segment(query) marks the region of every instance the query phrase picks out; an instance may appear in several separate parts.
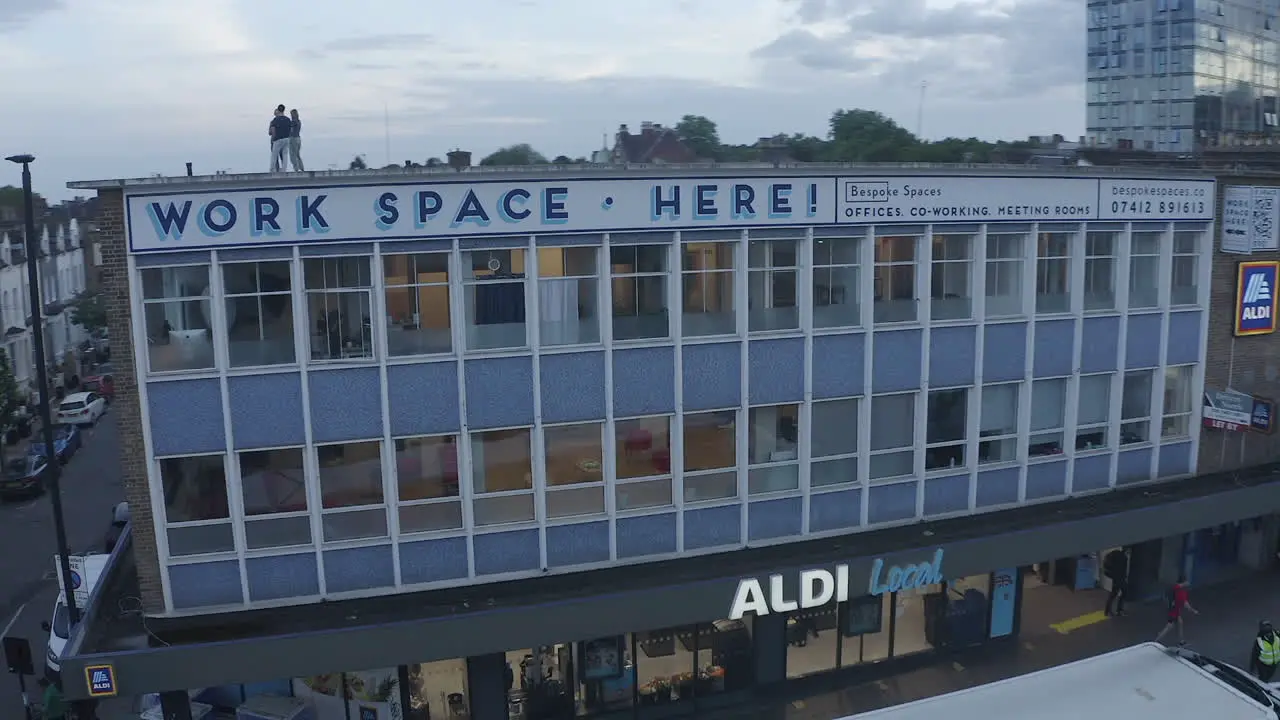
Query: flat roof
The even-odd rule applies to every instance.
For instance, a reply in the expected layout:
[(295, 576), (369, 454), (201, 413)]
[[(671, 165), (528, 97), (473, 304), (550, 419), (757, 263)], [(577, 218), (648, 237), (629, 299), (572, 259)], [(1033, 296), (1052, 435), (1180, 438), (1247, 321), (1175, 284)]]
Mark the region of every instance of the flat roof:
[(1035, 708), (1031, 715), (1038, 720), (1102, 720), (1140, 718), (1215, 718), (1219, 720), (1254, 720), (1273, 716), (1269, 710), (1155, 642), (1142, 644), (1008, 679), (854, 716), (844, 720), (934, 720), (942, 716), (950, 720), (989, 720), (995, 708)]
[(1203, 179), (1214, 179), (1215, 173), (1199, 169), (1179, 169), (1136, 166), (1042, 166), (997, 164), (881, 163), (708, 163), (652, 165), (630, 164), (542, 165), (495, 167), (473, 166), (460, 171), (446, 166), (355, 170), (330, 170), (269, 173), (221, 173), (212, 175), (172, 176), (74, 181), (67, 183), (67, 188), (81, 190), (149, 190), (168, 188), (196, 191), (211, 188), (250, 186), (296, 185), (300, 182), (370, 184), (391, 179), (399, 180), (420, 178), (427, 182), (467, 175), (480, 175), (492, 180), (513, 180), (540, 177), (591, 178), (694, 176), (782, 175), (833, 173), (893, 175), (964, 174), (1058, 177), (1062, 176)]
[(948, 576), (974, 574), (1178, 534), (1280, 511), (1280, 463), (1245, 472), (1232, 472), (1154, 483), (991, 513), (742, 550), (479, 585), (177, 618), (148, 618), (123, 610), (137, 594), (132, 557), (106, 572), (96, 609), (75, 631), (62, 662), (68, 697), (84, 697), (83, 668), (100, 663), (113, 663), (123, 693), (142, 693), (420, 662), (709, 621), (726, 614), (740, 578), (780, 572), (789, 576), (832, 562), (848, 563), (850, 577), (865, 577), (874, 558), (907, 563), (923, 548), (946, 547)]

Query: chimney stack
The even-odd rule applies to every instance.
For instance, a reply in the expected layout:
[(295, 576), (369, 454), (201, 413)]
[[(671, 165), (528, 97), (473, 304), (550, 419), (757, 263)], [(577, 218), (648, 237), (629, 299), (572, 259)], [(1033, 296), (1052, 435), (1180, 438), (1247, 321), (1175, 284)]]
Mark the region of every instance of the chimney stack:
[(185, 165), (186, 170), (186, 174), (189, 178), (193, 176), (193, 162), (186, 162)]

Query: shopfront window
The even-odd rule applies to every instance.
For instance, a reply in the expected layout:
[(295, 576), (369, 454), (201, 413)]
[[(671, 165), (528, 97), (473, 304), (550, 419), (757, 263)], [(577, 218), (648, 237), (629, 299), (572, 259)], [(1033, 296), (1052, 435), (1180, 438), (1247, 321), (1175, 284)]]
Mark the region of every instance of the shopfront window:
[(616, 508), (621, 511), (672, 505), (671, 476), (671, 431), (672, 419), (669, 415), (619, 420), (615, 421), (615, 484)]
[(387, 352), (392, 357), (448, 353), (452, 348), (450, 323), (449, 272), (449, 253), (432, 253), (388, 255), (383, 258), (387, 323)]
[(893, 611), (894, 615), (893, 642), (892, 655), (898, 657), (930, 650), (939, 645), (938, 630), (940, 626), (938, 619), (944, 617), (945, 600), (941, 583), (895, 593)]
[(157, 372), (214, 368), (214, 361), (210, 305), (211, 297), (208, 265), (147, 268), (140, 270), (150, 372)]
[(538, 256), (539, 343), (544, 346), (595, 344), (600, 342), (600, 319), (598, 311), (598, 288), (597, 249), (593, 247), (570, 247), (566, 248), (539, 248)]
[(839, 667), (848, 667), (884, 660), (890, 656), (891, 649), (893, 593), (875, 596), (865, 596), (841, 603), (832, 602), (824, 607), (794, 611), (788, 615), (786, 631), (787, 648), (786, 652), (787, 678), (793, 678), (826, 672)]
[(737, 333), (734, 285), (734, 261), (737, 243), (731, 242), (686, 243), (682, 249), (682, 335), (687, 336), (729, 335)]
[(419, 720), (464, 719), (470, 717), (470, 697), (468, 691), (467, 663), (465, 659), (459, 658), (407, 666), (409, 706), (404, 720)]
[(890, 656), (890, 619), (892, 607), (891, 594), (886, 593), (879, 596), (866, 596), (849, 601), (843, 605), (838, 631), (840, 636), (839, 665), (845, 667), (881, 661)]
[[(399, 667), (326, 674), (294, 679), (292, 683), (293, 695), (312, 711), (311, 717), (315, 720), (356, 720), (368, 717), (383, 718), (402, 718), (407, 716), (402, 701)], [(442, 711), (437, 717), (451, 717)], [(409, 692), (412, 698), (412, 685)]]
[(523, 347), (527, 346), (525, 287), (525, 249), (495, 249), (491, 250), (463, 252), (462, 257), (466, 327), (466, 348), (473, 351)]
[(638, 633), (633, 635), (635, 645), (637, 701), (641, 708), (678, 702), (685, 702), (751, 687), (754, 683), (754, 645), (750, 619), (721, 621)]

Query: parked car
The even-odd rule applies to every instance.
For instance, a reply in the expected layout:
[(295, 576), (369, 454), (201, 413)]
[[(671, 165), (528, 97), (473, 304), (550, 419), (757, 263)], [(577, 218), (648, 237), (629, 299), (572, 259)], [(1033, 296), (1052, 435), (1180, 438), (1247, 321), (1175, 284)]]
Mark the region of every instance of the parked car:
[(86, 392), (92, 392), (100, 394), (108, 402), (114, 399), (114, 379), (111, 373), (86, 376), (83, 380), (81, 389)]
[(60, 424), (85, 426), (94, 425), (106, 410), (106, 400), (96, 392), (78, 392), (65, 397), (58, 405), (56, 422)]
[(37, 497), (45, 491), (44, 476), (48, 466), (48, 461), (42, 456), (27, 455), (22, 457), (12, 458), (5, 462), (2, 475), (0, 475), (0, 497)]
[[(81, 446), (81, 435), (76, 425), (61, 425), (54, 428), (54, 446), (57, 459), (65, 464)], [(28, 450), (28, 455), (38, 455), (47, 457), (47, 452), (43, 441), (31, 443)]]

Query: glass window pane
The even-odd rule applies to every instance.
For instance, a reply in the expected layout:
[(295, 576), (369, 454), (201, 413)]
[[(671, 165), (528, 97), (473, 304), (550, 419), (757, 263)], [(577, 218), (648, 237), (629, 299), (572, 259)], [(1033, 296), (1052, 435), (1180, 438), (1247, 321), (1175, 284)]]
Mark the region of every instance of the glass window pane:
[(241, 283), (242, 294), (229, 297), (225, 300), (229, 358), (232, 367), (249, 367), (292, 363), (296, 361), (292, 297), (287, 262), (241, 263), (224, 266), (224, 278), (228, 284), (227, 293), (233, 292), (232, 283)]
[(380, 504), (384, 501), (381, 455), (381, 443), (377, 441), (365, 441), (331, 445), (322, 445), (315, 449), (319, 471), (319, 480), (322, 499), (324, 509), (351, 507), (363, 505)]
[(180, 301), (148, 302), (143, 306), (148, 342), (149, 370), (156, 372), (214, 368), (213, 345), (211, 335), (210, 300), (186, 300)]
[(543, 346), (594, 344), (600, 342), (600, 323), (597, 298), (597, 281), (593, 278), (569, 278), (571, 279), (540, 280), (538, 284), (540, 321), (539, 340)]
[(737, 412), (733, 410), (719, 412), (688, 414), (684, 416), (684, 468), (686, 472), (727, 468), (733, 468), (736, 464), (736, 428)]
[(664, 338), (670, 335), (670, 327), (667, 306), (666, 285), (667, 277), (663, 275), (630, 275), (620, 276), (615, 274), (611, 281), (612, 293), (613, 337), (617, 340), (630, 340), (650, 338)]
[(475, 494), (525, 490), (532, 489), (531, 431), (526, 428), (471, 433), (472, 473), (473, 490)]
[(493, 525), (532, 521), (534, 517), (534, 498), (531, 492), (517, 495), (478, 497), (473, 500), (473, 509), (474, 521), (476, 525)]
[(857, 451), (858, 424), (858, 399), (845, 399), (814, 402), (812, 408), (811, 437), (811, 456), (820, 457), (853, 453)]
[(209, 267), (205, 265), (150, 268), (140, 269), (144, 300), (191, 298), (205, 298), (210, 296)]
[(666, 478), (635, 482), (619, 483), (615, 489), (615, 501), (617, 511), (632, 510), (654, 507), (666, 507), (672, 504), (671, 480)]
[(202, 521), (229, 518), (226, 478), (223, 455), (201, 456), (163, 459), (159, 461), (165, 506), (166, 521), (170, 524), (194, 521)]
[(597, 273), (596, 259), (597, 255), (597, 247), (566, 247), (564, 248), (538, 248), (538, 277), (595, 277)]
[(400, 506), (398, 512), (401, 533), (424, 532), (461, 528), (463, 524), (461, 502), (435, 502), (430, 503)]
[(853, 327), (861, 324), (859, 298), (858, 266), (842, 266), (840, 267), (818, 267), (813, 270), (813, 318), (814, 326), (819, 328), (842, 327)]
[(671, 471), (670, 432), (671, 418), (666, 416), (619, 420), (615, 422), (616, 466), (616, 477), (622, 479), (669, 475)]
[(682, 286), (683, 332), (687, 337), (736, 333), (736, 322), (733, 266), (736, 247), (735, 243), (689, 243), (682, 248), (683, 261)]
[(370, 269), (371, 257), (358, 257), (307, 258), (303, 260), (304, 285), (307, 290), (328, 290), (348, 288), (369, 288), (372, 284)]
[(1121, 409), (1121, 417), (1125, 420), (1149, 417), (1150, 413), (1152, 370), (1147, 370), (1125, 372)]
[(929, 391), (927, 401), (926, 442), (930, 444), (962, 441), (966, 435), (967, 401), (967, 390), (961, 389)]
[(244, 511), (248, 516), (292, 512), (305, 512), (308, 507), (303, 448), (286, 448), (260, 451), (240, 452), (239, 458)]
[(394, 440), (398, 495), (400, 502), (459, 496), (458, 457), (456, 439), (452, 436), (402, 438)]
[(288, 516), (284, 517), (254, 518), (246, 520), (245, 527), (246, 546), (250, 549), (256, 549), (274, 547), (285, 547), (312, 544), (310, 516)]
[(603, 425), (598, 423), (544, 427), (546, 479), (547, 486), (554, 486), (601, 482), (603, 478)]
[(754, 407), (749, 409), (748, 448), (749, 462), (754, 464), (793, 461), (798, 460), (799, 405), (787, 405)]
[(1109, 417), (1110, 405), (1111, 375), (1106, 374), (1084, 376), (1080, 377), (1079, 402), (1077, 417), (1077, 424), (1084, 425), (1106, 423)]
[(448, 252), (435, 252), (436, 253), (401, 254), (383, 255), (383, 261), (385, 286), (399, 286), (430, 283), (447, 283), (449, 278)]
[(450, 328), (450, 300), (449, 287), (445, 284), (428, 285), (388, 286), (385, 292), (387, 323), (387, 345), (389, 353), (392, 357), (449, 353), (452, 349), (452, 340)]
[(327, 542), (368, 538), (378, 538), (387, 536), (387, 516), (384, 508), (375, 508), (366, 510), (324, 513), (321, 520), (323, 539)]
[(313, 360), (345, 360), (371, 358), (373, 354), (370, 318), (370, 293), (366, 290), (307, 292), (310, 326), (310, 355)]
[(1165, 372), (1164, 399), (1164, 415), (1170, 415), (1180, 413), (1190, 413), (1192, 409), (1191, 387), (1192, 383), (1192, 366), (1177, 366), (1167, 368)]
[(910, 394), (876, 396), (872, 398), (871, 450), (887, 450), (912, 447), (915, 443), (914, 435), (915, 421), (914, 416), (915, 394)]
[(1031, 429), (1033, 433), (1041, 430), (1060, 429), (1064, 422), (1066, 379), (1051, 379), (1049, 380), (1037, 380), (1033, 382), (1032, 391), (1031, 414)]
[(589, 515), (603, 513), (605, 509), (605, 489), (603, 485), (582, 487), (573, 487), (548, 491), (546, 497), (547, 515), (551, 518), (556, 518)]

